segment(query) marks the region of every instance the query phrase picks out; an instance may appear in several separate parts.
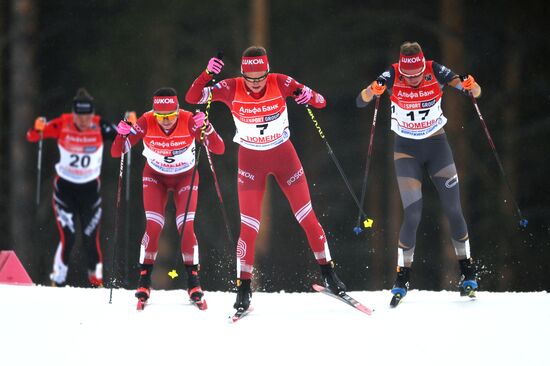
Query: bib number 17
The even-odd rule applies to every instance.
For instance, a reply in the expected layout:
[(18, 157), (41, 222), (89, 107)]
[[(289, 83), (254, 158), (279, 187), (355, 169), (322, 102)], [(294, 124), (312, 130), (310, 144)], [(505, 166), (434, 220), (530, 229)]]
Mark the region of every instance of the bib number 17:
[[(422, 116), (421, 120), (425, 120), (428, 115), (430, 111), (429, 109), (425, 110), (421, 110), (417, 111), (418, 114)], [(415, 111), (411, 111), (405, 115), (411, 118), (409, 119), (412, 121), (416, 120), (415, 119)]]

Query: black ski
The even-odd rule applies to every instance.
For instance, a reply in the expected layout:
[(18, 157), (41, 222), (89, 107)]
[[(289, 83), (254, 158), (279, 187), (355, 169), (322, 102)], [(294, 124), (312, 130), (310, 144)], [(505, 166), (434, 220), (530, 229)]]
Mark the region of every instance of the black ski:
[(397, 307), (401, 301), (403, 297), (402, 296), (400, 293), (397, 293), (393, 295), (391, 300), (390, 303), (390, 307), (393, 308)]

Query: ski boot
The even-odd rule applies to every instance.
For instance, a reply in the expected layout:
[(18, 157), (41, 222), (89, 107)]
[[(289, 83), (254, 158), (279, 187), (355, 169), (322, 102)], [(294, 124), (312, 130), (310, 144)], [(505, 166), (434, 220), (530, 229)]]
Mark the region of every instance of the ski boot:
[(410, 274), (412, 270), (410, 267), (403, 267), (397, 266), (397, 276), (392, 289), (391, 288), (392, 298), (390, 304), (390, 308), (395, 308), (401, 301), (403, 297), (405, 297), (409, 288)]
[(68, 266), (67, 266), (60, 264), (62, 265), (58, 265), (54, 266), (53, 272), (50, 274), (50, 278), (52, 287), (64, 287), (66, 284), (66, 279), (68, 270)]
[(245, 311), (249, 309), (252, 295), (251, 284), (251, 279), (237, 279), (237, 296), (236, 301), (233, 307), (239, 311)]
[(61, 243), (57, 249), (54, 258), (54, 262), (52, 272), (49, 277), (51, 281), (51, 286), (56, 287), (63, 287), (66, 285), (66, 281), (68, 270), (68, 266), (63, 263), (61, 256)]
[(137, 306), (137, 310), (143, 310), (150, 296), (151, 279), (151, 275), (153, 267), (153, 264), (140, 264), (140, 277), (138, 283), (138, 287), (136, 291), (135, 296), (138, 300)]
[(323, 281), (325, 288), (334, 294), (339, 295), (347, 290), (345, 285), (339, 278), (336, 274), (334, 270), (335, 265), (333, 261), (329, 261), (324, 265), (320, 265)]
[(462, 276), (459, 284), (460, 296), (467, 296), (471, 298), (476, 298), (476, 291), (478, 287), (477, 280), (476, 269), (474, 264), (472, 258), (467, 259), (459, 260), (459, 264)]
[(185, 269), (187, 274), (188, 287), (187, 291), (191, 302), (197, 306), (201, 310), (207, 310), (207, 303), (203, 298), (204, 294), (201, 288), (199, 274), (198, 276), (199, 269), (199, 265), (185, 265)]
[(88, 280), (91, 286), (95, 288), (103, 287), (102, 270), (102, 264), (101, 262), (96, 264), (95, 270), (88, 270)]

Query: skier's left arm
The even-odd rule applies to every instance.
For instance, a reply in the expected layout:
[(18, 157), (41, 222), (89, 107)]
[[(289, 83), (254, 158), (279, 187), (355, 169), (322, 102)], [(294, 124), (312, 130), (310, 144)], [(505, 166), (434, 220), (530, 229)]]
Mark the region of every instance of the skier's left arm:
[(432, 67), (436, 78), (441, 85), (448, 85), (453, 87), (467, 94), (472, 94), (475, 98), (479, 98), (481, 95), (481, 88), (475, 80), (472, 75), (467, 75), (466, 79), (462, 81), (461, 78), (450, 69), (434, 61), (432, 63)]
[[(296, 103), (301, 104), (307, 104), (315, 108), (320, 109), (326, 107), (326, 101), (324, 97), (320, 94), (305, 85), (298, 82), (291, 77), (283, 74), (277, 74), (277, 80), (279, 88), (283, 94), (284, 97), (291, 97), (295, 99)], [(294, 94), (299, 88), (300, 94), (296, 95)]]

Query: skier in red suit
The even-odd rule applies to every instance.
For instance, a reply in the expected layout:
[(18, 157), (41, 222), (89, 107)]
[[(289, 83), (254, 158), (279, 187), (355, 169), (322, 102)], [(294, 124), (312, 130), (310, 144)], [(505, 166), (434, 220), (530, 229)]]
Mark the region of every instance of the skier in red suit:
[[(188, 292), (190, 299), (197, 302), (202, 301), (203, 294), (199, 278), (199, 260), (198, 243), (194, 231), (194, 220), (197, 203), (199, 177), (197, 171), (192, 187), (190, 187), (195, 158), (196, 143), (200, 143), (200, 137), (205, 121), (205, 115), (201, 112), (194, 115), (190, 112), (180, 108), (176, 92), (173, 88), (161, 88), (155, 92), (153, 99), (153, 110), (144, 113), (133, 126), (122, 120), (117, 127), (118, 135), (111, 149), (111, 156), (120, 158), (122, 150), (125, 154), (134, 145), (142, 139), (144, 145), (143, 154), (147, 160), (143, 172), (143, 200), (146, 219), (146, 229), (141, 242), (140, 262), (140, 275), (136, 298), (145, 301), (150, 297), (151, 274), (158, 250), (158, 240), (165, 221), (165, 209), (169, 191), (173, 191), (173, 196), (176, 209), (176, 225), (181, 234), (188, 195), (192, 192), (181, 244), (181, 253), (187, 274), (188, 282)], [(224, 142), (209, 123), (204, 129), (204, 144), (213, 154), (223, 154), (225, 147)]]
[(66, 113), (46, 123), (46, 117), (38, 117), (35, 121), (34, 127), (28, 130), (26, 138), (30, 142), (39, 142), (41, 138), (57, 140), (60, 158), (55, 167), (56, 173), (52, 203), (60, 237), (59, 243), (54, 258), (53, 270), (50, 276), (53, 286), (64, 286), (66, 282), (70, 257), (76, 238), (75, 222), (78, 216), (82, 229), (82, 241), (87, 253), (87, 261), (88, 279), (91, 286), (98, 287), (103, 285), (102, 254), (99, 237), (100, 222), (102, 213), (100, 189), (101, 185), (100, 178), (104, 139), (112, 140), (116, 134), (114, 126), (94, 113), (94, 100), (85, 89), (80, 88), (73, 100), (73, 113)]
[[(271, 73), (266, 51), (263, 47), (251, 46), (243, 52), (241, 63), (242, 77), (226, 79), (211, 87), (205, 87), (223, 67), (223, 60), (215, 58), (210, 59), (207, 69), (199, 75), (186, 94), (186, 102), (200, 104), (207, 103), (208, 99), (223, 102), (231, 111), (236, 128), (236, 133), (233, 141), (239, 144), (238, 163), (238, 191), (241, 223), (240, 228), (240, 236), (237, 243), (237, 297), (234, 308), (245, 310), (249, 308), (252, 293), (251, 288), (251, 279), (253, 270), (255, 241), (259, 231), (261, 207), (267, 176), (272, 174), (290, 203), (293, 213), (306, 234), (309, 244), (320, 267), (326, 287), (335, 293), (345, 290), (345, 286), (335, 274), (325, 233), (313, 210), (306, 175), (290, 138), (289, 122), (286, 98), (291, 97), (299, 104), (307, 104), (316, 108), (324, 108), (326, 104), (324, 97), (306, 86), (283, 74)], [(300, 95), (293, 95), (299, 89)]]

